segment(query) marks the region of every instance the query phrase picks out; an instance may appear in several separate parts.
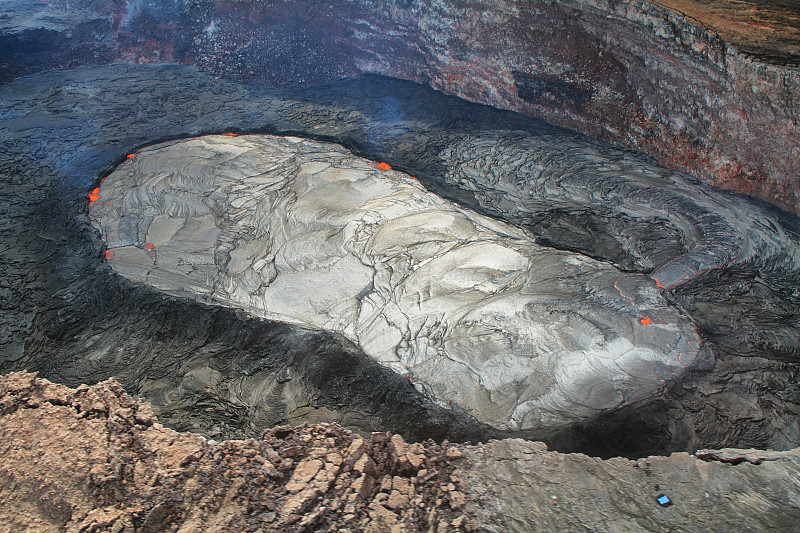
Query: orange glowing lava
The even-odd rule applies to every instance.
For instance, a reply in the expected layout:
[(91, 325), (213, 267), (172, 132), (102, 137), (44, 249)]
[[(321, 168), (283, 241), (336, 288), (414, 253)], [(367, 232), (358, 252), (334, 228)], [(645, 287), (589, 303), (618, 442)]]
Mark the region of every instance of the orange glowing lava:
[(99, 192), (100, 188), (96, 186), (96, 188), (92, 190), (89, 194), (89, 205), (91, 205), (99, 199)]
[(150, 244), (149, 242), (144, 244), (144, 250), (148, 252), (153, 251), (155, 250), (155, 246), (151, 243)]
[(115, 257), (115, 253), (111, 250), (106, 250), (105, 252), (105, 256), (106, 260), (113, 260)]
[(644, 317), (640, 319), (640, 323), (643, 325), (649, 325), (651, 324), (651, 320), (650, 317)]
[(384, 162), (380, 162), (377, 164), (377, 168), (381, 170), (390, 170), (392, 167), (388, 164)]
[(228, 136), (238, 136), (238, 134), (230, 132), (225, 132), (227, 133), (223, 133), (223, 135)]
[(136, 157), (135, 156), (135, 154), (129, 154), (125, 157), (129, 159)]

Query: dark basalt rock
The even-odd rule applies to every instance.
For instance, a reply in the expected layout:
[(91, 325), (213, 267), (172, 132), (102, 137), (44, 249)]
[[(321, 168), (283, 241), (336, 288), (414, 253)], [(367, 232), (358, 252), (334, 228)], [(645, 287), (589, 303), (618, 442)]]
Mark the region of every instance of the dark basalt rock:
[(534, 104), (540, 103), (545, 95), (552, 100), (554, 105), (569, 106), (580, 109), (592, 98), (592, 90), (579, 85), (570, 83), (554, 76), (535, 76), (528, 73), (513, 70), (512, 73), (519, 97), (528, 102)]

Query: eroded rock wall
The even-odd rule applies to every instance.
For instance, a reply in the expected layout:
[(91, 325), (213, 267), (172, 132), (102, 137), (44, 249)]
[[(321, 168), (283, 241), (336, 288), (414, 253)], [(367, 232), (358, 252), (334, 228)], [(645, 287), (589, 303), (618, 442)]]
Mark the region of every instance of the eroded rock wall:
[[(0, 46), (5, 52), (0, 67), (0, 81), (41, 69), (115, 61), (189, 63), (220, 76), (271, 84), (293, 84), (371, 72), (414, 80), (473, 101), (530, 114), (627, 147), (643, 150), (671, 168), (690, 172), (708, 183), (764, 199), (796, 213), (800, 194), (800, 83), (789, 7), (760, 4), (756, 10), (777, 15), (759, 20), (760, 28), (775, 35), (775, 49), (764, 50), (764, 42), (745, 56), (705, 25), (726, 30), (717, 13), (687, 9), (686, 3), (667, 0), (659, 3), (692, 13), (693, 19), (649, 1), (580, 0), (515, 2), (503, 0), (448, 1), (416, 0), (373, 2), (362, 0), (278, 2), (147, 2), (122, 0), (90, 3), (78, 9), (47, 1), (30, 6), (4, 0), (5, 17), (0, 23)], [(778, 15), (790, 18), (784, 26), (774, 22)]]
[(713, 33), (688, 22), (684, 17), (645, 1), (615, 2), (604, 0), (511, 2), (486, 0), (469, 2), (438, 2), (392, 3), (352, 23), (353, 32), (344, 45), (353, 47), (352, 57), (360, 70), (411, 79), (472, 101), (530, 114), (629, 147), (641, 149), (669, 167), (687, 171), (714, 185), (760, 197), (789, 210), (796, 210), (800, 191), (800, 132), (798, 128), (800, 75), (797, 69), (770, 65), (741, 55)]

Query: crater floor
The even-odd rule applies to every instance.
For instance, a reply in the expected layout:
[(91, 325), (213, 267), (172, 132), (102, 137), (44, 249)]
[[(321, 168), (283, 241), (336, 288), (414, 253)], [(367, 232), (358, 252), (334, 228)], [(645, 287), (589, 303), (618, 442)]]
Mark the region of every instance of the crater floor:
[[(127, 390), (145, 396), (165, 423), (216, 438), (259, 435), (264, 428), (286, 422), (335, 421), (358, 431), (395, 430), (409, 439), (481, 440), (512, 435), (545, 440), (557, 450), (632, 456), (724, 446), (790, 448), (800, 442), (797, 372), (800, 298), (798, 218), (761, 202), (712, 188), (655, 165), (646, 158), (519, 115), (461, 101), (408, 82), (367, 75), (318, 87), (260, 88), (215, 79), (187, 66), (124, 65), (56, 71), (15, 80), (0, 87), (0, 194), (2, 243), (0, 371), (26, 369), (71, 386), (116, 376)], [(117, 207), (140, 206), (103, 241), (87, 215), (88, 194), (115, 168), (135, 170), (160, 141), (179, 151), (189, 137), (221, 132), (281, 134), (343, 145), (324, 144), (324, 158), (286, 159), (286, 187), (268, 191), (292, 209), (270, 212), (281, 203), (261, 202), (261, 212), (229, 190), (205, 204), (196, 198), (219, 177), (201, 170), (197, 183), (172, 183), (173, 177), (152, 173), (153, 184), (177, 189), (142, 189)], [(598, 353), (615, 342), (653, 349), (648, 331), (668, 335), (655, 357), (669, 357), (670, 342), (686, 342), (697, 355), (681, 373), (665, 379), (688, 361), (663, 359), (665, 373), (642, 376), (625, 363), (610, 375), (635, 374), (637, 382), (596, 382), (610, 370), (553, 365), (545, 376), (523, 377), (512, 367), (481, 368), (477, 343), (448, 342), (468, 338), (508, 346), (516, 334), (508, 310), (540, 325), (546, 309), (541, 294), (527, 293), (526, 279), (545, 280), (562, 336), (551, 343), (565, 353)], [(349, 292), (330, 309), (299, 306), (278, 321), (262, 319), (240, 309), (255, 306), (243, 294), (280, 285), (282, 273), (303, 279), (325, 260), (349, 262), (364, 278), (346, 278)], [(466, 327), (438, 329), (405, 293), (434, 297), (431, 289), (448, 283), (485, 313), (447, 324)], [(484, 396), (447, 397), (449, 384), (437, 373), (414, 384), (364, 352), (413, 377), (429, 349), (448, 364), (474, 367), (464, 373)], [(345, 198), (378, 199), (388, 188), (423, 200), (393, 204), (398, 216), (383, 219), (385, 229), (403, 220), (416, 231), (387, 231), (384, 241), (361, 204), (349, 204), (343, 213), (318, 206)], [(117, 275), (111, 266), (126, 257), (153, 281), (173, 267), (185, 285), (209, 296), (203, 301), (167, 293)], [(357, 326), (372, 308), (378, 324), (384, 300), (410, 322), (384, 326), (395, 355), (377, 351)], [(407, 223), (426, 201), (465, 223), (433, 225), (448, 238), (422, 236)], [(439, 251), (457, 252), (460, 246), (506, 251), (469, 255), (502, 267), (499, 274), (480, 262), (467, 274), (435, 260)], [(321, 194), (311, 203), (314, 180), (353, 165), (359, 173), (352, 183), (343, 171), (336, 182), (357, 195)], [(274, 250), (238, 232), (235, 213), (269, 230)], [(507, 289), (537, 302), (496, 312), (484, 304)], [(202, 247), (172, 258), (164, 242), (183, 232)], [(499, 359), (541, 366), (519, 343)], [(531, 429), (551, 414), (583, 421), (546, 430)], [(219, 148), (253, 141), (254, 136), (217, 136)], [(520, 397), (532, 401), (530, 415), (513, 418)], [(220, 162), (233, 165), (218, 176), (236, 175), (235, 158), (222, 152)], [(503, 415), (492, 419), (479, 410), (495, 401)], [(561, 405), (534, 404), (548, 394), (550, 386)], [(570, 286), (571, 273), (582, 269), (591, 276)], [(365, 243), (349, 233), (363, 222)], [(211, 295), (246, 302), (221, 306)], [(584, 390), (580, 376), (592, 376), (593, 391)], [(389, 265), (407, 278), (389, 276), (380, 265)], [(567, 270), (569, 276), (550, 278), (547, 270)], [(306, 238), (305, 228), (318, 224), (323, 230)], [(514, 383), (543, 387), (512, 392)], [(370, 166), (383, 160), (400, 172)], [(664, 324), (674, 324), (681, 339), (671, 336)], [(461, 354), (451, 359), (437, 355), (451, 349)], [(190, 217), (210, 210), (203, 224)], [(689, 342), (696, 326), (701, 346)], [(109, 242), (115, 259), (106, 259), (104, 249)], [(329, 166), (333, 157), (353, 164)], [(554, 376), (580, 390), (562, 388)], [(480, 284), (461, 286), (475, 275)], [(397, 243), (414, 249), (404, 256)]]

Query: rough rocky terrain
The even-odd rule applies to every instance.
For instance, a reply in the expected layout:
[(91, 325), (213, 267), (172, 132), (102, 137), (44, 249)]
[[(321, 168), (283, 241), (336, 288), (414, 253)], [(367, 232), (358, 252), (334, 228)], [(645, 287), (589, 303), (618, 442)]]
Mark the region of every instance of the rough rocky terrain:
[[(622, 2), (599, 0), (508, 2), (353, 1), (247, 2), (100, 0), (81, 2), (0, 0), (0, 372), (29, 369), (65, 384), (95, 383), (115, 375), (125, 389), (152, 402), (130, 400), (114, 382), (71, 390), (16, 373), (0, 384), (3, 463), (0, 467), (0, 524), (6, 530), (225, 531), (320, 528), (397, 530), (580, 531), (794, 531), (798, 520), (798, 444), (800, 440), (798, 218), (768, 205), (704, 185), (645, 158), (518, 115), (468, 104), (411, 84), (371, 75), (312, 87), (305, 85), (373, 71), (411, 79), (472, 100), (528, 113), (650, 154), (667, 165), (731, 190), (746, 192), (798, 212), (798, 86), (795, 5), (784, 0)], [(117, 276), (87, 215), (87, 196), (127, 155), (159, 141), (222, 132), (275, 133), (340, 143), (360, 157), (388, 163), (459, 206), (516, 225), (547, 248), (584, 255), (628, 272), (617, 287), (623, 297), (633, 277), (662, 284), (660, 295), (698, 327), (702, 348), (694, 364), (651, 396), (557, 431), (516, 432), (491, 428), (460, 409), (438, 405), (407, 380), (368, 357), (344, 336), (258, 319), (243, 312), (170, 296)], [(510, 439), (474, 446), (432, 444), (427, 438), (477, 442), (513, 436), (547, 440), (550, 451), (537, 442)], [(351, 444), (364, 441), (363, 471), (345, 464)], [(723, 449), (646, 457), (711, 446), (775, 448), (786, 452)], [(156, 424), (152, 412), (173, 429), (196, 431), (204, 436), (178, 434)], [(303, 421), (339, 422), (355, 433), (330, 424), (289, 428)], [(643, 459), (595, 459), (568, 451)], [(139, 252), (153, 260), (157, 252), (144, 244)], [(673, 505), (658, 506), (660, 494), (670, 496)], [(204, 439), (251, 438), (219, 444)]]
[(474, 531), (464, 513), (465, 498), (456, 469), (461, 452), (455, 447), (428, 443), (408, 444), (398, 435), (376, 433), (365, 439), (333, 424), (273, 427), (261, 439), (215, 443), (197, 435), (176, 432), (158, 424), (148, 403), (131, 399), (114, 380), (71, 390), (24, 373), (4, 376), (0, 381), (0, 430), (3, 461), (0, 467), (0, 532), (122, 532), (369, 531)]
[(800, 89), (796, 3), (786, 0), (701, 1), (689, 0), (605, 0), (463, 1), (399, 0), (376, 2), (363, 0), (241, 1), (190, 1), (96, 0), (78, 5), (57, 0), (30, 2), (3, 0), (0, 22), (0, 81), (48, 69), (123, 61), (195, 64), (202, 70), (229, 79), (279, 85), (317, 82), (368, 72), (409, 79), (476, 102), (519, 111), (651, 154), (665, 166), (694, 174), (706, 183), (759, 197), (796, 213), (800, 204), (800, 105), (796, 97)]
[[(70, 390), (23, 372), (0, 377), (0, 452), (0, 532), (179, 532), (303, 531), (446, 532), (465, 531), (710, 532), (727, 530), (741, 532), (793, 532), (800, 515), (799, 496), (800, 450), (777, 452), (726, 450), (631, 460), (617, 458), (605, 461), (580, 454), (565, 455), (548, 451), (543, 444), (514, 439), (469, 446), (430, 442), (408, 444), (398, 435), (375, 433), (365, 439), (332, 424), (275, 427), (261, 438), (217, 443), (189, 433), (177, 433), (158, 424), (148, 403), (130, 398), (114, 380)], [(673, 504), (662, 508), (656, 499), (665, 494)]]

